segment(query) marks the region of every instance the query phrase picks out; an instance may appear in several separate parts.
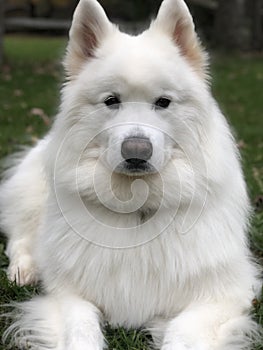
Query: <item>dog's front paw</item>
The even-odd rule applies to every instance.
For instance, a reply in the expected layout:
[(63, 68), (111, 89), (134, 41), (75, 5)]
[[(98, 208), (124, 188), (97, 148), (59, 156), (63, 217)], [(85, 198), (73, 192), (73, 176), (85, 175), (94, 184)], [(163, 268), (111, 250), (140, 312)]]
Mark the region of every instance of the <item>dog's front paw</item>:
[(194, 349), (190, 348), (183, 344), (167, 344), (163, 346), (162, 346), (161, 350), (192, 350)]
[(29, 255), (23, 255), (16, 259), (13, 259), (10, 264), (7, 272), (9, 280), (16, 283), (16, 284), (21, 286), (26, 285), (33, 284), (37, 283), (38, 278), (37, 277), (37, 273), (36, 268), (31, 256)]
[(198, 344), (193, 345), (187, 344), (183, 342), (171, 342), (173, 343), (168, 343), (164, 344), (161, 348), (161, 350), (208, 350), (208, 347), (204, 345)]
[(161, 348), (161, 350), (205, 350), (205, 348), (202, 348), (194, 346), (195, 347), (191, 346), (188, 346), (184, 344), (169, 344), (171, 345), (166, 345)]
[(105, 347), (101, 347), (101, 345), (97, 343), (93, 343), (88, 340), (83, 340), (79, 339), (79, 340), (72, 342), (69, 345), (68, 343), (65, 350), (101, 350), (105, 349)]

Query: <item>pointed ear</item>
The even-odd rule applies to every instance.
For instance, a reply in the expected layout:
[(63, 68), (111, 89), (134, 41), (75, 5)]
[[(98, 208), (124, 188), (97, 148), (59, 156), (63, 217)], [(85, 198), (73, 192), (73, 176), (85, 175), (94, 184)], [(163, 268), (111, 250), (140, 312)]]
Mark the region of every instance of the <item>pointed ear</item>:
[(95, 0), (80, 0), (80, 1), (74, 13), (72, 24), (69, 35), (69, 41), (66, 56), (64, 61), (64, 65), (69, 77), (75, 77), (79, 72), (83, 63), (94, 56), (95, 51), (106, 36), (113, 30), (114, 26), (108, 19), (101, 5)]
[(203, 51), (199, 40), (195, 31), (195, 28), (192, 17), (186, 4), (183, 0), (164, 0), (160, 8), (156, 20), (152, 23), (152, 28), (156, 29), (170, 36), (179, 48), (181, 53), (201, 76), (206, 76), (207, 58), (207, 54)]

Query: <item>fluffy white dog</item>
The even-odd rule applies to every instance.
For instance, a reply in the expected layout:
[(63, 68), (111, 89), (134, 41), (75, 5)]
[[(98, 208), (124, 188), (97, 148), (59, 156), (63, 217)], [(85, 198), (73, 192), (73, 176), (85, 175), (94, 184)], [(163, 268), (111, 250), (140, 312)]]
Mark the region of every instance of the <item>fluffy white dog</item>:
[(157, 347), (163, 350), (238, 350), (250, 348), (251, 337), (257, 327), (249, 314), (250, 306), (259, 285), (258, 272), (251, 259), (246, 235), (250, 208), (239, 160), (239, 154), (227, 123), (211, 94), (207, 79), (207, 61), (194, 29), (192, 18), (183, 0), (164, 0), (157, 17), (148, 30), (137, 36), (132, 36), (122, 33), (108, 19), (103, 9), (96, 0), (81, 0), (75, 12), (65, 62), (67, 81), (63, 88), (60, 111), (49, 134), (28, 152), (1, 187), (1, 226), (9, 238), (7, 252), (11, 262), (8, 270), (9, 278), (23, 284), (41, 280), (46, 294), (17, 305), (14, 322), (7, 331), (6, 336), (12, 334), (14, 342), (19, 348), (65, 350), (102, 350), (105, 346), (101, 320), (108, 321), (112, 326), (143, 327), (150, 329)]

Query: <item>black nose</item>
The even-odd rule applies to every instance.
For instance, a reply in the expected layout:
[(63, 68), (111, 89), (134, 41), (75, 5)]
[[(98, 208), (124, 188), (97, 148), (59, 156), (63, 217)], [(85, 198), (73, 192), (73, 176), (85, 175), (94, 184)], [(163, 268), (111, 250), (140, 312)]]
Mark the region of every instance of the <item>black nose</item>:
[(148, 138), (140, 137), (129, 137), (124, 140), (122, 144), (121, 151), (122, 156), (126, 161), (131, 162), (145, 161), (149, 160), (152, 156), (153, 150), (152, 144)]

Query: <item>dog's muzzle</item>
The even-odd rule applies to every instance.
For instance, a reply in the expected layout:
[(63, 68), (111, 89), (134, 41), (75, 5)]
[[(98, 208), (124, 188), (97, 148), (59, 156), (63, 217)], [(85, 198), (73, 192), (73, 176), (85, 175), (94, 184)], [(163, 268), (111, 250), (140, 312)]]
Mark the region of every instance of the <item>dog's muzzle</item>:
[(130, 162), (135, 164), (138, 163), (138, 164), (142, 161), (146, 161), (150, 159), (152, 155), (153, 151), (153, 149), (152, 144), (148, 138), (135, 137), (131, 137), (124, 140), (121, 147), (121, 153), (126, 162)]
[(124, 140), (121, 146), (121, 154), (124, 161), (120, 164), (116, 170), (119, 172), (131, 173), (135, 175), (136, 174), (148, 173), (153, 171), (151, 164), (149, 162), (152, 156), (153, 152), (153, 147), (151, 142), (149, 138), (143, 137), (129, 137)]

